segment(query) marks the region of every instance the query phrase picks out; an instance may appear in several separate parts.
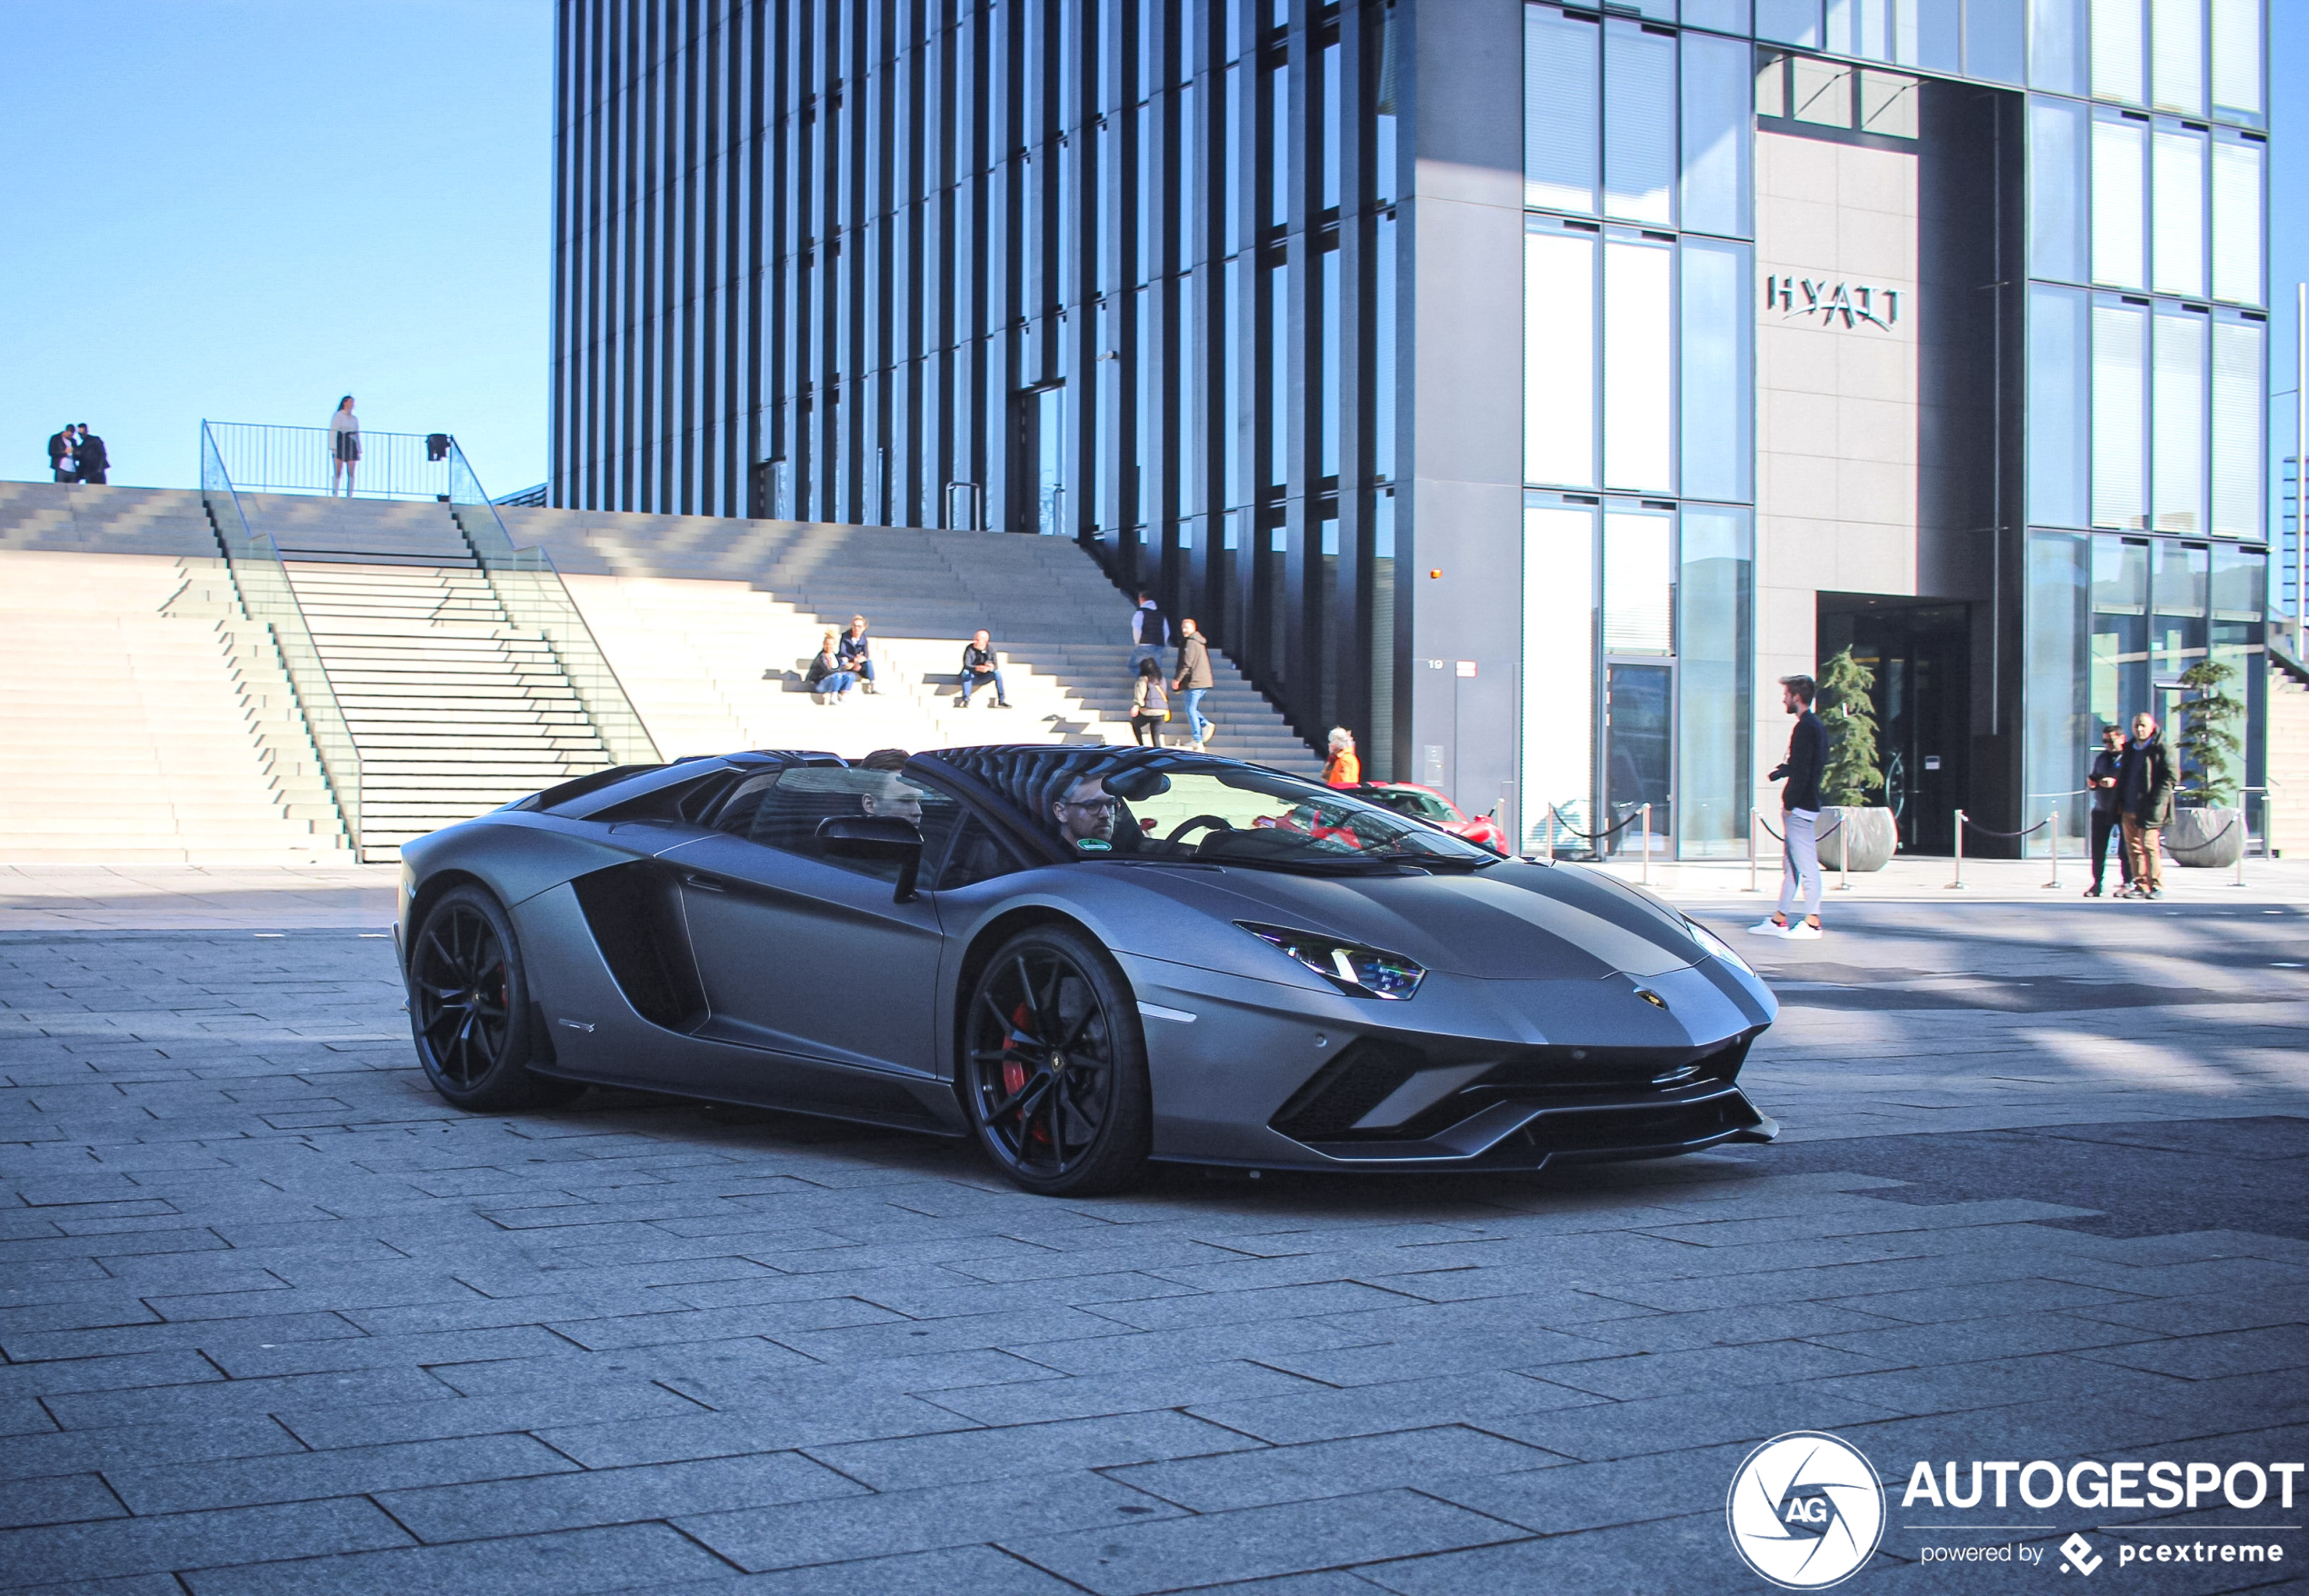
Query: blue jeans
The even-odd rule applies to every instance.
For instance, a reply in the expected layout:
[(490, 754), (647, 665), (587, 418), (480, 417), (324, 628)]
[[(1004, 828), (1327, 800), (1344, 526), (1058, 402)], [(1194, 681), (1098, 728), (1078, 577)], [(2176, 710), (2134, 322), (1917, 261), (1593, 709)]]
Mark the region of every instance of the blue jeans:
[(1203, 715), (1200, 709), (1200, 703), (1207, 689), (1184, 689), (1184, 710), (1194, 739), (1197, 743), (1205, 741), (1214, 723)]
[(857, 686), (858, 677), (854, 672), (839, 671), (829, 674), (819, 681), (812, 691), (833, 697), (847, 692)]
[(973, 691), (990, 683), (995, 693), (997, 703), (1006, 705), (1007, 696), (1000, 672), (997, 670), (982, 674), (966, 672), (963, 673), (961, 691), (961, 703), (963, 708), (968, 708)]

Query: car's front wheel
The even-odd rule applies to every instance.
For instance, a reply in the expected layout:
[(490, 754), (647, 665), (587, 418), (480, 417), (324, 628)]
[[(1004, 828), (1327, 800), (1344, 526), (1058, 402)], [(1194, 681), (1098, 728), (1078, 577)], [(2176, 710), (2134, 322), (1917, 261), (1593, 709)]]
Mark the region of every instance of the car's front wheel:
[(417, 1053), (430, 1082), (442, 1096), (459, 1108), (484, 1112), (529, 1108), (568, 1100), (583, 1087), (535, 1074), (528, 1067), (535, 1045), (531, 1007), (516, 936), (507, 915), (493, 895), (477, 886), (460, 886), (445, 893), (429, 908), (413, 935), (407, 958), (409, 1008)]
[(1071, 927), (1035, 926), (1008, 940), (983, 967), (968, 993), (958, 1082), (966, 1114), (981, 1145), (1013, 1181), (1029, 1191), (1050, 1195), (1085, 1195), (1119, 1190), (1139, 1176), (1151, 1147), (1151, 1103), (1143, 1034), (1126, 979), (1102, 947)]

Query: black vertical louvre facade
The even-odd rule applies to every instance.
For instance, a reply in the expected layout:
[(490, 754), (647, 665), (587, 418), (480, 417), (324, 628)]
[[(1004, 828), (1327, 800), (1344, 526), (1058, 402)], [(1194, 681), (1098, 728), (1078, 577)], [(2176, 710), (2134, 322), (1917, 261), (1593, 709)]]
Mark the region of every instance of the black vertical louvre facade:
[(1150, 584), (1174, 613), (1192, 613), (1310, 736), (1336, 723), (1356, 730), (1374, 774), (1394, 764), (1394, 127), (1386, 5), (1374, 0), (563, 0), (558, 19), (552, 499), (555, 506), (1006, 531), (1079, 539), (1123, 585)]

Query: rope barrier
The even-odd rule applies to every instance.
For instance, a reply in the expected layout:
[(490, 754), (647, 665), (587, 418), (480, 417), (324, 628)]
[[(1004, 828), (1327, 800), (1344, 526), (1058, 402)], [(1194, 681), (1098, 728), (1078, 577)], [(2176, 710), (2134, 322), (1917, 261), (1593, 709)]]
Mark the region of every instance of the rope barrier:
[(2044, 828), (2049, 823), (2049, 818), (2024, 830), (2008, 832), (1991, 829), (1981, 825), (1968, 815), (1964, 815), (1963, 824), (1985, 836), (2002, 839), (2014, 839), (2026, 836)]
[(1560, 810), (1555, 813), (1554, 823), (1570, 835), (1584, 841), (1596, 842), (1608, 839), (1637, 820), (1641, 812), (1628, 815), (1614, 825), (1597, 833), (1582, 833), (1564, 820)]
[[(1836, 833), (1842, 824), (1842, 818), (1840, 813), (1830, 824), (1827, 829), (1815, 833), (1814, 843)], [(1784, 844), (1786, 838), (1770, 827), (1769, 823), (1759, 815), (1755, 818), (1766, 833)]]

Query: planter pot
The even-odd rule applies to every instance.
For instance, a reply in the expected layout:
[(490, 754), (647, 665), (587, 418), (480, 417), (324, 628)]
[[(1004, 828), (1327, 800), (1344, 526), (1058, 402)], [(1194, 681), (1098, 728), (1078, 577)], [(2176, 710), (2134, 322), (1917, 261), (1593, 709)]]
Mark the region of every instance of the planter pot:
[(1854, 873), (1884, 870), (1896, 850), (1897, 833), (1894, 813), (1889, 807), (1829, 807), (1822, 809), (1817, 825), (1819, 861), (1824, 873), (1847, 869)]
[(2243, 854), (2247, 836), (2242, 810), (2230, 807), (2182, 807), (2174, 809), (2171, 821), (2162, 833), (2163, 847), (2177, 863), (2185, 867), (2223, 868), (2234, 865)]

